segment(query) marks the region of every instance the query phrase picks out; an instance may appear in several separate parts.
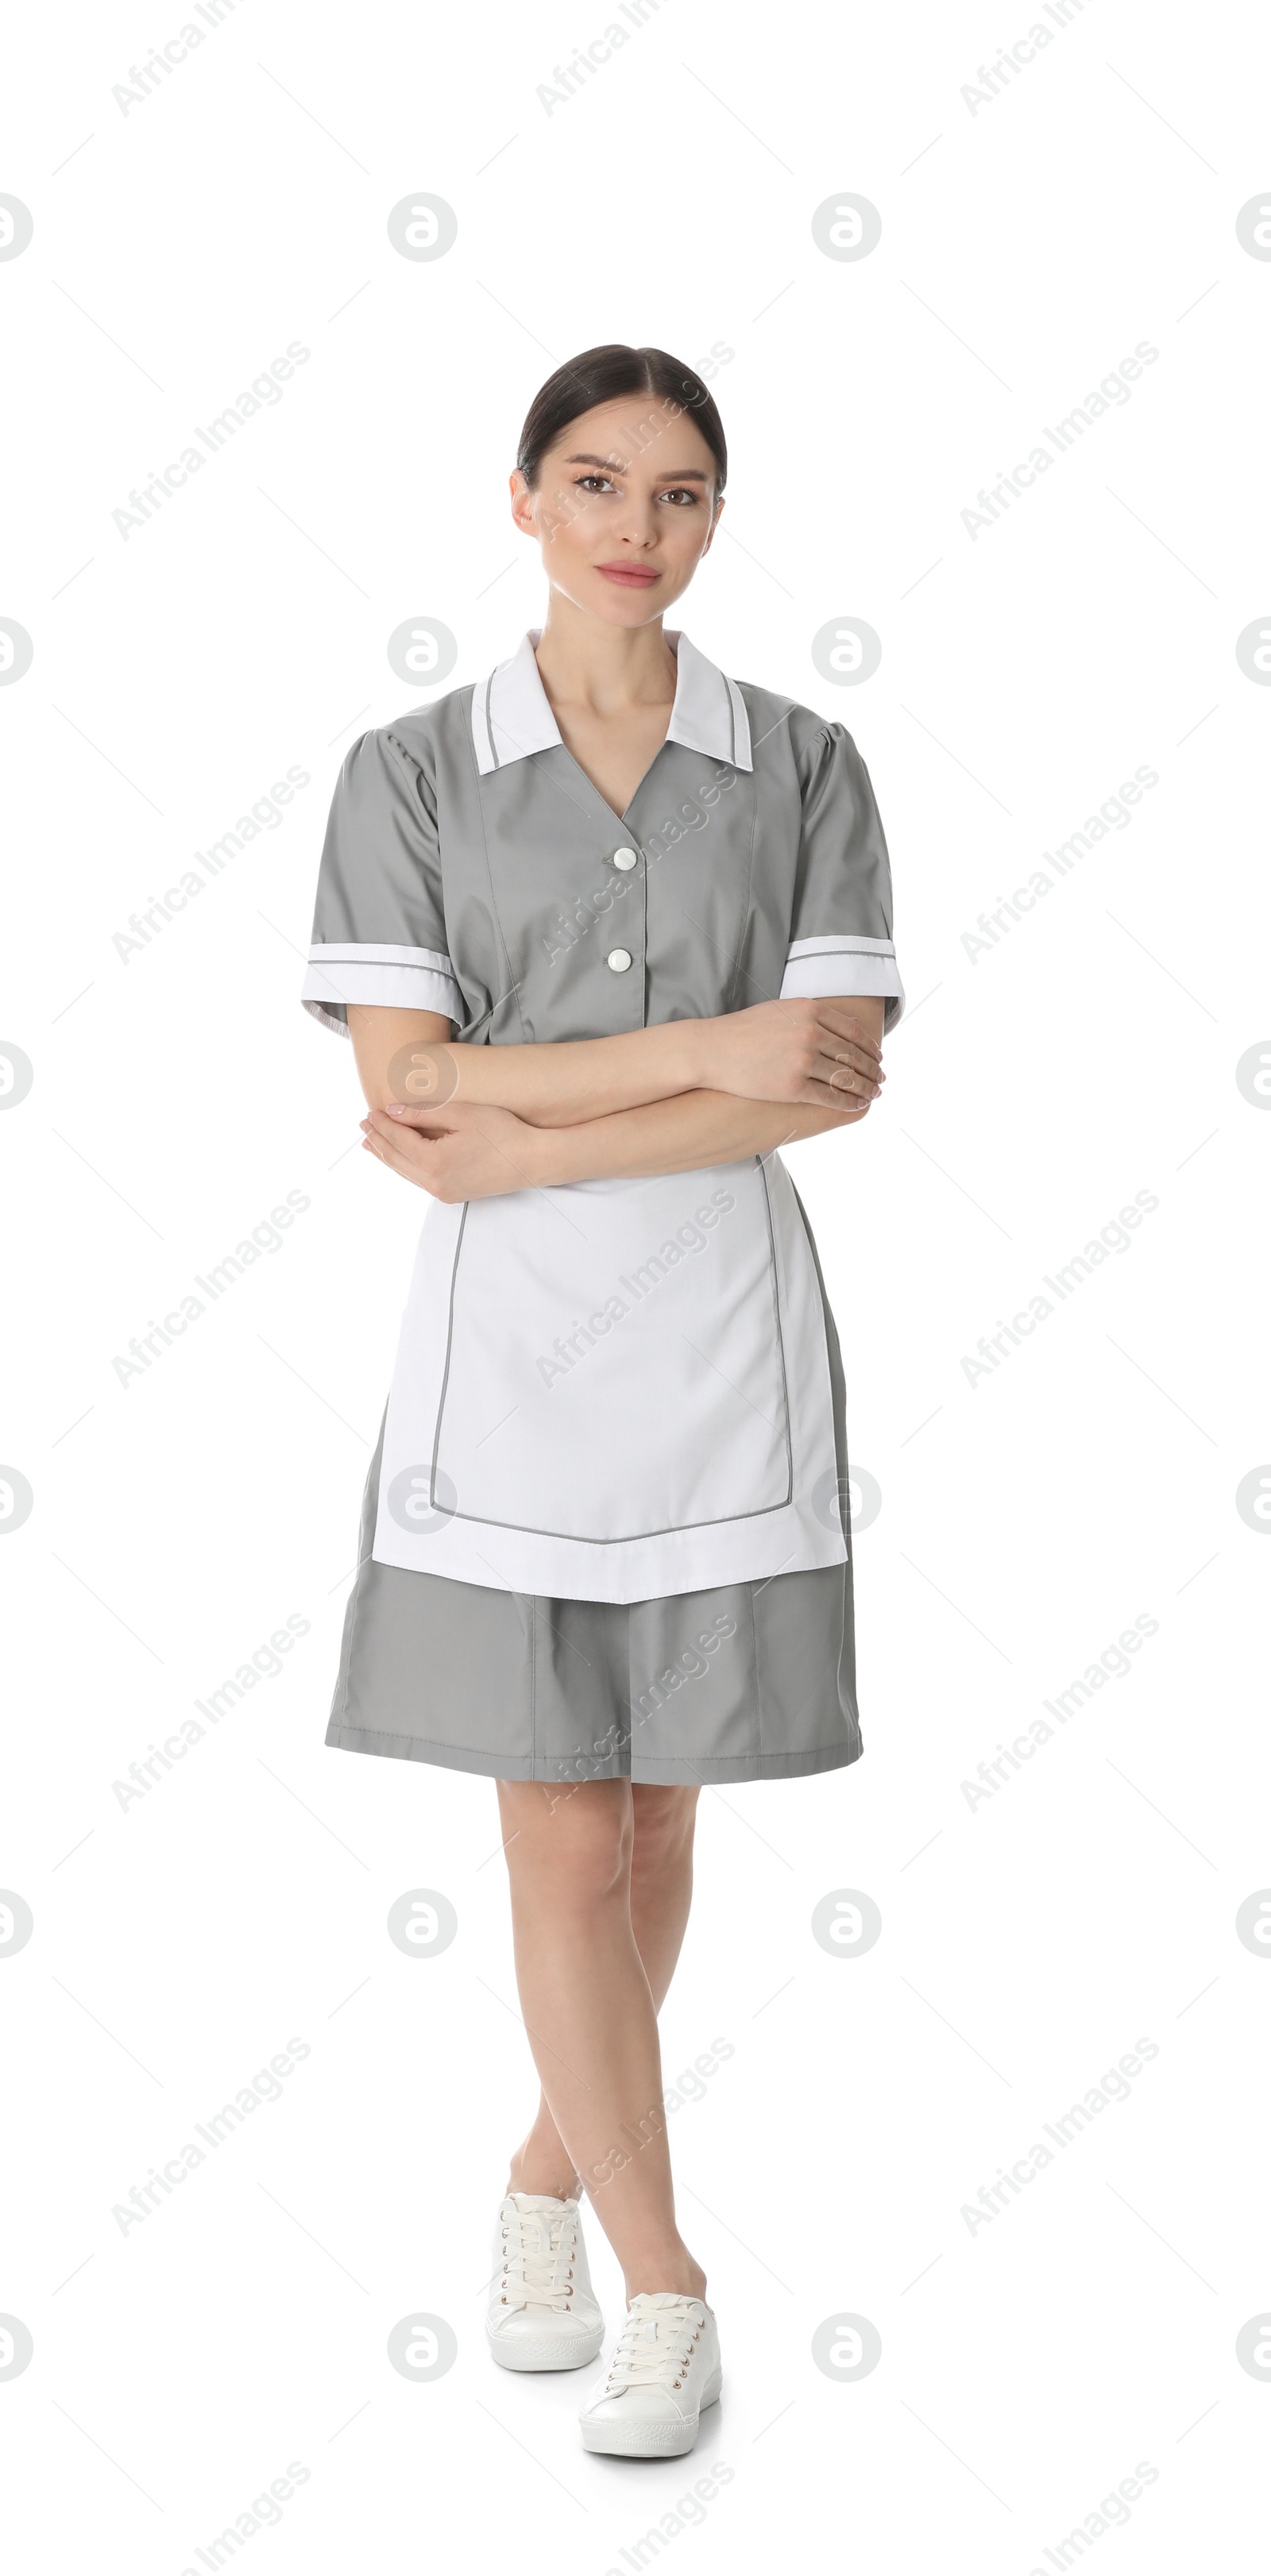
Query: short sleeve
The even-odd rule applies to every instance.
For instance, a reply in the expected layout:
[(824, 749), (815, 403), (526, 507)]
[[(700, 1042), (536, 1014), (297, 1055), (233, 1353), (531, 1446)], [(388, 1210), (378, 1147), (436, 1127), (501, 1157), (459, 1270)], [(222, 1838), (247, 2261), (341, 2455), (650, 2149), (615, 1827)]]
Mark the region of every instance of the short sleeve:
[(860, 994), (885, 997), (884, 1032), (890, 1030), (902, 1015), (905, 998), (892, 937), (893, 913), (890, 864), (884, 833), (866, 766), (843, 725), (826, 723), (800, 762), (802, 813), (799, 859), (789, 945), (780, 997)]
[(439, 1012), (461, 1026), (466, 1012), (446, 941), (435, 792), (424, 770), (387, 727), (364, 734), (346, 756), (333, 796), (320, 865), (309, 962), (301, 996), (305, 1008), (324, 1025), (348, 1036), (347, 1007), (350, 1002)]

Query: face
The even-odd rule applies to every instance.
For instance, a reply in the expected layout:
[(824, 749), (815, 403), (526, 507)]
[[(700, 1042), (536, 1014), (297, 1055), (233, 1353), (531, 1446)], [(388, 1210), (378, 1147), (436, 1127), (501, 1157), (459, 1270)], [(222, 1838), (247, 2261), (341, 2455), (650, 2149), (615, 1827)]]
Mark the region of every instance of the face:
[(537, 487), (530, 492), (519, 469), (511, 476), (512, 516), (520, 530), (537, 538), (550, 584), (583, 610), (607, 623), (633, 629), (653, 622), (684, 592), (712, 539), (724, 502), (715, 496), (716, 460), (690, 412), (654, 394), (635, 394), (591, 409), (572, 421), (543, 459)]

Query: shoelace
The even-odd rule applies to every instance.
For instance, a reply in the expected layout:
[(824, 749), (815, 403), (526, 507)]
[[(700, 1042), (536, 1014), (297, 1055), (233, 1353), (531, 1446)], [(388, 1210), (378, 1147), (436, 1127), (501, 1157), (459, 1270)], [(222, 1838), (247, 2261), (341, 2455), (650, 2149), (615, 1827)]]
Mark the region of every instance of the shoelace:
[(521, 2303), (560, 2312), (568, 2308), (573, 2295), (573, 2264), (577, 2241), (577, 2218), (562, 2207), (561, 2212), (522, 2212), (510, 2204), (503, 2230), (503, 2254), (500, 2287), (503, 2300), (509, 2304)]
[(607, 2394), (619, 2394), (627, 2388), (675, 2385), (681, 2380), (700, 2329), (700, 2319), (691, 2312), (691, 2303), (684, 2297), (673, 2306), (651, 2311), (635, 2309), (628, 2311), (606, 2382)]

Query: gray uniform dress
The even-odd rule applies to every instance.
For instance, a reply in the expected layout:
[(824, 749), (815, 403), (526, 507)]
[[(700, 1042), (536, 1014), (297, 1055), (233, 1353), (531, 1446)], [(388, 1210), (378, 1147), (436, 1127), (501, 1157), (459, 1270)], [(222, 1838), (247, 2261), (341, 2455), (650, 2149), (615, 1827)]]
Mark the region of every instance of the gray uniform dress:
[[(366, 1487), (358, 1570), (349, 1602), (327, 1744), (514, 1779), (728, 1782), (816, 1773), (852, 1762), (862, 1749), (855, 1685), (844, 1383), (837, 1336), (806, 1217), (778, 1154), (677, 1175), (512, 1189), (458, 1208), (429, 1200), (385, 1417)], [(491, 676), (363, 736), (344, 761), (324, 845), (304, 1004), (323, 1023), (346, 1034), (350, 1002), (440, 1011), (466, 1043), (561, 1042), (730, 1012), (778, 995), (879, 994), (889, 1029), (902, 1013), (886, 845), (865, 766), (843, 727), (786, 698), (727, 678), (681, 634), (670, 634), (678, 680), (668, 737), (621, 818), (606, 804), (564, 745), (537, 672), (535, 629)]]

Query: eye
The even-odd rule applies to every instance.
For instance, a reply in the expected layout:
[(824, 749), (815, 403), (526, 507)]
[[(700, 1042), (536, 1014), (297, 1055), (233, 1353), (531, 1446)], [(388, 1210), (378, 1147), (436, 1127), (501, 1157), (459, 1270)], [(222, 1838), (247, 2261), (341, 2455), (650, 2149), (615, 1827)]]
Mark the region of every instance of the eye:
[(575, 488), (584, 489), (597, 489), (602, 486), (611, 491), (615, 488), (610, 477), (592, 472), (574, 478)]
[(678, 506), (685, 504), (695, 505), (699, 496), (688, 487), (670, 487), (659, 495), (659, 499), (670, 500)]

